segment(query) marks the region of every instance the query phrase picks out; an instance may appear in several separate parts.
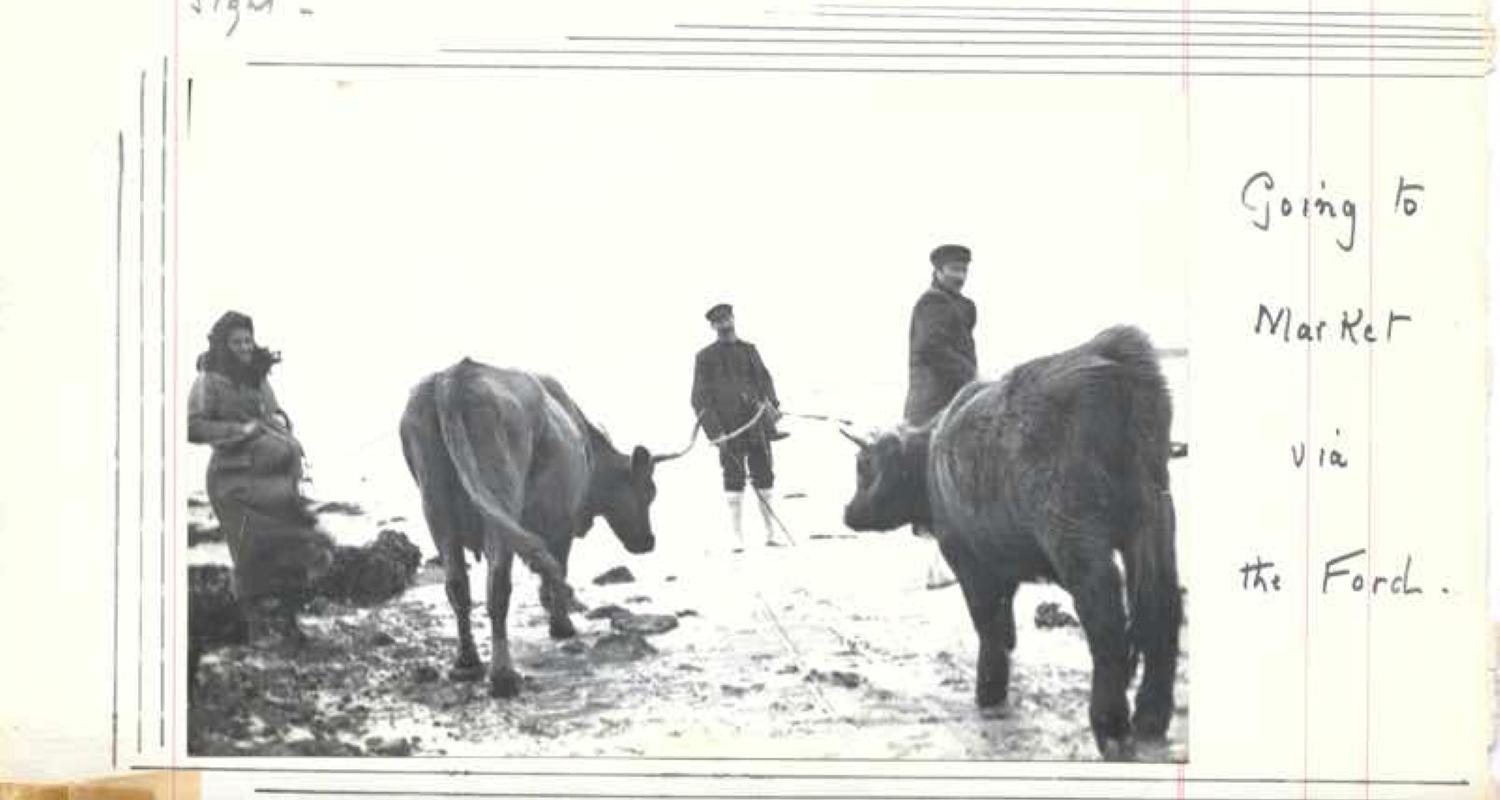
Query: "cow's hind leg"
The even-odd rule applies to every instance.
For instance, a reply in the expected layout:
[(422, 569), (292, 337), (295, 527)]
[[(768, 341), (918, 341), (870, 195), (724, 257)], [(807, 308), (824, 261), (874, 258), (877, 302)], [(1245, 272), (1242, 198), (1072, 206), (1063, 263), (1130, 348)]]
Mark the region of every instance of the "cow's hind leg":
[(978, 707), (987, 708), (1003, 705), (1007, 697), (1010, 668), (1010, 654), (1016, 642), (1013, 608), (1013, 599), (1019, 583), (1015, 580), (997, 575), (978, 560), (973, 551), (954, 537), (940, 538), (940, 547), (945, 558), (960, 583), (971, 619), (979, 640), (979, 650), (976, 668), (975, 700)]
[(1142, 529), (1135, 553), (1125, 554), (1131, 584), (1132, 644), (1143, 655), (1144, 669), (1135, 700), (1134, 728), (1137, 736), (1143, 739), (1161, 739), (1165, 737), (1174, 709), (1174, 689), (1182, 612), (1172, 536), (1175, 523), (1170, 494), (1162, 493), (1159, 529)]
[(484, 675), (484, 668), (477, 652), (471, 629), (471, 611), (472, 603), (467, 564), (462, 546), (455, 546), (442, 554), (445, 570), (445, 589), (449, 603), (455, 615), (459, 640), (459, 654), (449, 674), (453, 681), (475, 681)]
[(489, 693), (494, 697), (509, 698), (519, 694), (521, 677), (514, 667), (509, 650), (507, 627), (508, 610), (512, 589), (512, 574), (513, 554), (494, 531), (487, 531), (485, 537), (488, 574), (487, 589), (487, 607), (491, 623), (492, 650), (489, 677)]
[(1108, 546), (1109, 537), (1103, 531), (1073, 532), (1063, 538), (1065, 551), (1059, 559), (1059, 576), (1071, 595), (1090, 648), (1093, 665), (1090, 707), (1090, 724), (1100, 752), (1106, 760), (1127, 760), (1134, 757), (1130, 737), (1130, 721), (1126, 695), (1129, 679), (1128, 651), (1121, 576)]
[(478, 680), (483, 674), (483, 665), (478, 656), (471, 630), (470, 615), (472, 601), (463, 547), (464, 535), (478, 533), (478, 518), (459, 483), (454, 467), (443, 445), (437, 419), (431, 408), (431, 385), (424, 385), (416, 394), (401, 423), (403, 454), (422, 495), (423, 513), (435, 547), (444, 562), (446, 596), (456, 619), (460, 647), (449, 677), (456, 681)]
[(1135, 646), (1141, 650), (1144, 666), (1141, 681), (1136, 693), (1133, 725), (1136, 735), (1143, 739), (1161, 739), (1165, 737), (1175, 707), (1174, 688), (1178, 648), (1177, 622), (1180, 618), (1180, 606), (1174, 597), (1172, 601), (1163, 600), (1161, 604), (1177, 607), (1170, 610), (1166, 608), (1147, 609), (1135, 623), (1139, 627)]
[[(576, 636), (576, 629), (570, 618), (569, 604), (556, 599), (550, 582), (542, 580), (539, 587), (539, 600), (543, 608), (547, 610), (549, 615), (549, 635), (554, 639), (566, 639)], [(566, 574), (572, 538), (560, 538), (548, 541), (548, 548)]]

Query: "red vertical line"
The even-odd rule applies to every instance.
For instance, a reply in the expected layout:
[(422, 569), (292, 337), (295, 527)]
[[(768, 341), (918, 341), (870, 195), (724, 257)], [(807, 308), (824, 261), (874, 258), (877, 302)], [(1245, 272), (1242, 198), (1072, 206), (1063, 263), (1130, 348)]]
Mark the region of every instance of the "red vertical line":
[(167, 179), (167, 113), (168, 65), (165, 56), (162, 63), (161, 108), (159, 236), (160, 247), (158, 271), (159, 275), (159, 390), (157, 396), (160, 418), (159, 441), (160, 462), (158, 467), (160, 479), (160, 581), (159, 585), (160, 681), (159, 747), (165, 747), (168, 648), (166, 592), (167, 576), (167, 508), (166, 459), (168, 434), (166, 400), (166, 264), (167, 252), (166, 229)]
[(137, 447), (138, 509), (138, 540), (137, 625), (138, 631), (137, 654), (137, 754), (143, 751), (144, 683), (144, 641), (145, 515), (145, 311), (145, 102), (146, 71), (140, 73), (138, 129), (138, 268), (137, 276), (138, 294), (137, 316), (138, 326), (138, 387), (136, 398), (138, 413)]
[[(1310, 676), (1311, 654), (1310, 640), (1311, 578), (1311, 528), (1313, 497), (1312, 469), (1304, 465), (1305, 496), (1304, 507), (1304, 640), (1303, 663), (1304, 668), (1303, 773), (1302, 797), (1308, 798), (1308, 786), (1310, 754)], [(1315, 91), (1314, 66), (1314, 0), (1308, 0), (1307, 76), (1308, 80), (1307, 111), (1307, 187), (1314, 187), (1314, 95)], [(1305, 442), (1312, 442), (1313, 378), (1313, 346), (1308, 342), (1305, 353)], [(1313, 217), (1308, 214), (1306, 232), (1306, 313), (1313, 316)]]
[[(1368, 349), (1367, 354), (1367, 428), (1366, 436), (1367, 528), (1366, 550), (1368, 563), (1375, 563), (1373, 550), (1374, 504), (1375, 403), (1374, 398), (1375, 383), (1374, 378), (1375, 362), (1373, 349)], [(1375, 14), (1375, 0), (1369, 0), (1370, 28), (1368, 97), (1368, 208), (1373, 209), (1376, 203), (1375, 158)], [(1366, 680), (1365, 699), (1365, 799), (1369, 800), (1371, 769), (1372, 650), (1373, 632), (1372, 594), (1365, 596), (1366, 628), (1365, 655)], [(1373, 318), (1374, 308), (1375, 232), (1375, 214), (1371, 214), (1367, 226), (1367, 248), (1368, 312)]]
[(114, 473), (113, 500), (113, 528), (114, 550), (112, 647), (111, 758), (111, 769), (118, 767), (119, 713), (119, 581), (120, 569), (121, 496), (122, 480), (120, 466), (121, 440), (120, 425), (122, 421), (121, 398), (123, 387), (122, 363), (123, 297), (123, 188), (125, 156), (122, 130), (117, 130), (117, 181), (115, 285), (115, 388), (113, 465)]

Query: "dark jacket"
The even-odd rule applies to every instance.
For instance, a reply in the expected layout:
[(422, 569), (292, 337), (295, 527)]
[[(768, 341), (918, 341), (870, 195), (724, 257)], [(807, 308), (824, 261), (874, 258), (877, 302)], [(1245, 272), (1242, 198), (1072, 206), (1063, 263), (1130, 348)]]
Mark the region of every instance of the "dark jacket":
[[(716, 341), (696, 354), (691, 406), (700, 416), (704, 431), (710, 437), (717, 437), (737, 429), (750, 421), (760, 400), (767, 400), (774, 406), (779, 406), (773, 382), (754, 345), (742, 340), (731, 342)], [(768, 434), (773, 430), (771, 415), (765, 414), (758, 427)]]
[[(267, 380), (262, 380), (258, 386), (238, 385), (220, 371), (200, 371), (191, 391), (188, 404), (188, 439), (191, 443), (212, 445), (213, 455), (209, 470), (257, 468), (260, 473), (300, 470), (302, 453), (300, 445), (291, 433), (289, 422)], [(248, 421), (261, 422), (262, 432), (247, 440), (239, 429)]]
[(935, 283), (919, 299), (913, 308), (909, 333), (909, 383), (904, 415), (908, 424), (921, 425), (942, 410), (960, 388), (976, 378), (977, 365), (973, 332), (977, 316), (976, 306), (969, 298), (947, 291)]

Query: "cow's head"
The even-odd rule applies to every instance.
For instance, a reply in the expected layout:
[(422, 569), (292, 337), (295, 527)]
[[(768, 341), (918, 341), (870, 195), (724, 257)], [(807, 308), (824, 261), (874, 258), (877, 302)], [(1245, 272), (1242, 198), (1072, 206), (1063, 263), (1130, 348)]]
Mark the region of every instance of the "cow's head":
[(602, 515), (628, 552), (639, 555), (654, 550), (655, 540), (649, 510), (657, 492), (653, 477), (655, 461), (644, 447), (637, 446), (628, 458), (606, 443), (600, 469), (596, 469), (591, 488), (594, 510)]
[(926, 464), (929, 436), (927, 432), (887, 432), (870, 439), (855, 436), (845, 431), (844, 435), (859, 447), (856, 463), (857, 471), (857, 485), (854, 497), (846, 505), (844, 518), (847, 528), (860, 531), (888, 531), (907, 524), (928, 522), (930, 517), (926, 481)]

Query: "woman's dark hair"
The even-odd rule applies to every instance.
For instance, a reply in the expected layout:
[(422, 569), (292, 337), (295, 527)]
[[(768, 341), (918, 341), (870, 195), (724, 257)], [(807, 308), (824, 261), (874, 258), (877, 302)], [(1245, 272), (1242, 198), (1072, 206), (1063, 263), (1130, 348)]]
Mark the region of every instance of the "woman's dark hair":
[(226, 375), (238, 385), (260, 386), (273, 365), (280, 361), (280, 355), (260, 346), (253, 348), (250, 364), (246, 365), (235, 358), (229, 349), (228, 343), (231, 332), (237, 329), (244, 329), (254, 334), (253, 320), (247, 315), (234, 311), (227, 311), (215, 322), (208, 336), (209, 349), (198, 356), (197, 367), (200, 371), (211, 371)]

